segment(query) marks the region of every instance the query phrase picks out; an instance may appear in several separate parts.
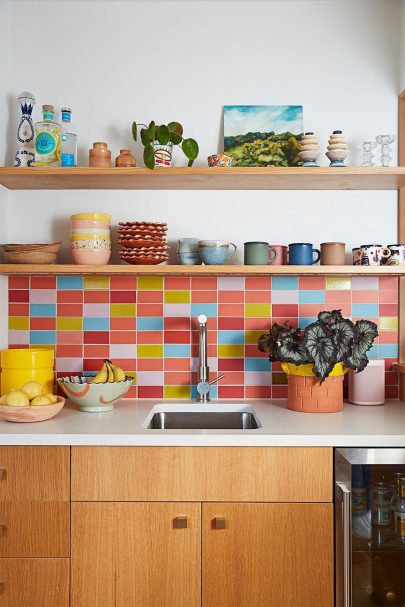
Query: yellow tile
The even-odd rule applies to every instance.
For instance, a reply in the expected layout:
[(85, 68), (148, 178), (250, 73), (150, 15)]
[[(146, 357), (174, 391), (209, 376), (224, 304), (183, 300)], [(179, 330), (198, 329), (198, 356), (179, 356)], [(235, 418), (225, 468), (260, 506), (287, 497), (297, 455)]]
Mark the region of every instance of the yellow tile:
[(127, 372), (126, 370), (125, 375), (133, 378), (133, 385), (136, 385), (136, 372)]
[(110, 289), (110, 276), (84, 276), (84, 289)]
[(137, 345), (137, 358), (163, 358), (163, 345)]
[(396, 317), (380, 317), (379, 322), (379, 328), (382, 330), (397, 330), (398, 328), (398, 318)]
[(82, 330), (83, 323), (82, 318), (76, 317), (57, 317), (57, 330)]
[(329, 290), (350, 290), (351, 288), (351, 278), (331, 277), (326, 277), (326, 289)]
[(245, 316), (248, 317), (270, 317), (271, 313), (271, 304), (245, 304)]
[(32, 344), (28, 347), (31, 349), (35, 349), (52, 350), (56, 350), (56, 345), (54, 344), (48, 344), (50, 345), (42, 344)]
[(119, 317), (132, 318), (136, 316), (136, 304), (111, 304), (110, 309), (110, 313), (111, 317)]
[(226, 358), (228, 357), (232, 358), (236, 357), (239, 358), (244, 357), (244, 345), (232, 344), (229, 345), (223, 344), (218, 345), (218, 357), (222, 358)]
[(29, 317), (9, 317), (8, 324), (8, 328), (11, 330), (28, 330), (29, 328)]
[(190, 386), (164, 386), (164, 398), (168, 398), (170, 399), (174, 398), (179, 399), (190, 399)]
[(138, 276), (138, 289), (143, 290), (163, 290), (163, 277), (157, 276)]
[(165, 291), (164, 296), (164, 302), (172, 304), (173, 303), (190, 303), (190, 291)]
[(266, 331), (263, 330), (259, 330), (261, 331), (245, 331), (245, 344), (257, 344), (257, 342), (260, 336)]

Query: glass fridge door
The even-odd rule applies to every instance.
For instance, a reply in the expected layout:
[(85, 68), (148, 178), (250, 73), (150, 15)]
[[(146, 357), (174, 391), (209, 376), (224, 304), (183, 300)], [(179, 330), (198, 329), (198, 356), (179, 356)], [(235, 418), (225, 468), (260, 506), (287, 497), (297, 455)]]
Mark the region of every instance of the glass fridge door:
[(335, 543), (336, 565), (336, 607), (405, 607), (405, 449), (356, 449), (342, 448), (335, 450)]

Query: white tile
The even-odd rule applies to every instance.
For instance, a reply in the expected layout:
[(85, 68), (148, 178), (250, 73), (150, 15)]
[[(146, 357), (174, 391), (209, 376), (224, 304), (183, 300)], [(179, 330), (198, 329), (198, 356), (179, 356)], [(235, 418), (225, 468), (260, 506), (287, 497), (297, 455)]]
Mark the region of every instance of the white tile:
[(48, 304), (52, 304), (56, 303), (57, 299), (57, 291), (52, 289), (30, 289), (30, 303)]
[(136, 375), (136, 381), (137, 385), (142, 386), (160, 386), (164, 385), (164, 373), (160, 371), (139, 371)]
[(29, 344), (30, 342), (30, 335), (29, 331), (21, 330), (9, 330), (8, 335), (8, 341), (9, 345), (14, 345)]
[(272, 384), (272, 379), (271, 372), (263, 371), (245, 371), (245, 385), (250, 386), (268, 386)]
[(77, 373), (82, 374), (83, 368), (83, 360), (80, 358), (55, 358), (55, 367), (56, 371), (61, 372)]
[(229, 291), (239, 291), (239, 290), (243, 291), (245, 288), (245, 277), (236, 277), (231, 276), (227, 277), (218, 277), (218, 290)]
[(184, 304), (164, 304), (164, 317), (191, 317), (191, 303), (186, 303)]
[(354, 276), (352, 279), (352, 290), (379, 290), (379, 281), (378, 277), (363, 277)]
[(135, 344), (110, 344), (109, 350), (111, 359), (117, 358), (128, 359), (132, 359), (136, 358), (137, 354), (137, 349)]
[(298, 304), (299, 300), (299, 290), (272, 290), (271, 297), (271, 304)]
[[(208, 360), (208, 365), (211, 372), (213, 371), (217, 372), (218, 370), (218, 359), (215, 357), (209, 357)], [(196, 373), (198, 369), (199, 359), (200, 358), (196, 357), (191, 359), (191, 371)], [(212, 376), (211, 379), (213, 378)]]

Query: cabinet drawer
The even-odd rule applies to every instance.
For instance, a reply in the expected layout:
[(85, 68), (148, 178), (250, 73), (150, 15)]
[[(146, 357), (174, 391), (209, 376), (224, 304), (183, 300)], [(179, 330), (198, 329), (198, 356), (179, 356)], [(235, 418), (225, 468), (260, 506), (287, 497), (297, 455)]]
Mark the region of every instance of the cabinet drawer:
[(69, 557), (70, 547), (69, 535), (70, 529), (70, 504), (66, 502), (2, 502), (0, 506), (0, 557)]
[(0, 603), (2, 607), (69, 607), (69, 559), (0, 559)]
[(9, 501), (69, 501), (70, 497), (69, 481), (70, 477), (70, 447), (41, 446), (0, 446), (0, 502)]
[(328, 502), (332, 500), (332, 448), (235, 447), (72, 447), (72, 500), (77, 501), (240, 501), (263, 502)]

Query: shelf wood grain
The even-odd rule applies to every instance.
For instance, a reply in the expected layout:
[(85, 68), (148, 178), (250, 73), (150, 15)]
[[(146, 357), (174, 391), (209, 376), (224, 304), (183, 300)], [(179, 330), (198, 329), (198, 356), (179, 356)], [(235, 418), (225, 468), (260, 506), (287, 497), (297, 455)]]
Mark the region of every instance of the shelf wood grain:
[(52, 167), (34, 167), (28, 168), (0, 167), (0, 184), (11, 190), (65, 190), (86, 189), (159, 190), (398, 190), (405, 185), (405, 167), (312, 167), (174, 167), (151, 170), (139, 167), (134, 168)]
[(52, 265), (40, 264), (0, 264), (0, 275), (125, 275), (216, 276), (338, 276), (346, 277), (355, 276), (405, 276), (405, 265), (395, 266), (353, 266), (349, 265), (341, 266), (294, 266), (286, 265), (282, 266), (236, 265), (207, 265), (195, 266), (173, 265), (105, 265), (101, 266), (89, 265), (57, 264)]

